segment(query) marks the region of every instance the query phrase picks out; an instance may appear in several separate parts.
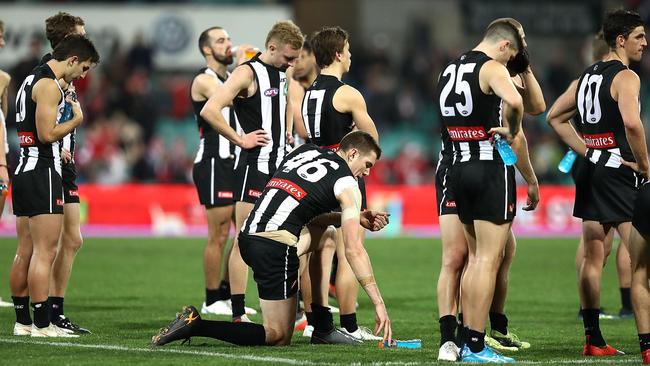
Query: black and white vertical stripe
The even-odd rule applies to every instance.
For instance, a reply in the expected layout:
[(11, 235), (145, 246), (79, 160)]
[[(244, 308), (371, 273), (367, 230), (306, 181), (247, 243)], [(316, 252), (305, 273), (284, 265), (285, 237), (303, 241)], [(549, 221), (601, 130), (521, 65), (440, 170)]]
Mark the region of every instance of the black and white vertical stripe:
[[(257, 162), (257, 169), (264, 174), (269, 174), (277, 169), (285, 156), (285, 138), (286, 96), (285, 92), (286, 84), (286, 76), (285, 72), (270, 67), (258, 61), (254, 61), (249, 64), (254, 71), (258, 85), (258, 92), (260, 95), (260, 104), (261, 128), (265, 130), (271, 139), (267, 145), (260, 148), (256, 157), (249, 155), (249, 161), (254, 158)], [(273, 89), (278, 93), (274, 96), (270, 96), (266, 93), (272, 93)]]

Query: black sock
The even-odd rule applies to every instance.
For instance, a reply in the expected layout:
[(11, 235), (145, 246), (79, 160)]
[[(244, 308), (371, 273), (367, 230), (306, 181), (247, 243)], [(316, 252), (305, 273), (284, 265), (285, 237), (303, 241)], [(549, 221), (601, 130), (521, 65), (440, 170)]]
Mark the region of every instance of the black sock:
[(465, 328), (463, 324), (463, 314), (459, 313), (457, 317), (457, 321), (456, 340), (456, 344), (461, 350), (464, 344), (465, 337), (464, 332), (465, 332)]
[(230, 287), (230, 285), (228, 281), (222, 280), (219, 287), (219, 298), (216, 300), (227, 300), (231, 298)]
[(307, 321), (307, 324), (313, 326), (314, 319), (313, 318), (313, 313), (311, 312), (305, 312), (306, 317)]
[(12, 298), (16, 315), (16, 322), (25, 325), (32, 325), (32, 320), (30, 316), (29, 307), (29, 296), (23, 297), (16, 297), (12, 296)]
[(440, 346), (449, 341), (456, 342), (456, 330), (458, 326), (456, 318), (454, 315), (447, 315), (440, 318), (439, 321), (441, 337), (440, 342)]
[(352, 313), (350, 314), (343, 315), (342, 313), (340, 316), (340, 321), (341, 327), (345, 328), (349, 333), (355, 332), (358, 328), (357, 320), (356, 317), (356, 313)]
[(599, 317), (600, 309), (583, 309), (583, 322), (585, 331), (585, 335), (588, 339), (588, 343), (595, 346), (600, 347), (606, 346), (606, 343), (603, 337), (599, 328)]
[(639, 341), (641, 352), (643, 352), (649, 349), (650, 349), (650, 333), (647, 333), (643, 334), (638, 334)]
[(484, 338), (485, 340), (485, 333), (479, 332), (472, 329), (467, 328), (467, 334), (466, 341), (468, 346), (473, 353), (477, 353), (482, 351), (485, 347)]
[(192, 333), (192, 336), (198, 336), (214, 338), (237, 345), (246, 346), (258, 346), (265, 345), (265, 330), (262, 324), (242, 322), (236, 323), (225, 321), (214, 321), (202, 319), (196, 328)]
[(49, 327), (50, 322), (48, 302), (43, 300), (43, 302), (33, 303), (31, 304), (34, 316), (34, 325), (39, 328)]
[(313, 322), (314, 330), (318, 332), (325, 333), (329, 333), (334, 329), (333, 318), (331, 313), (329, 307), (325, 307), (312, 303)]
[(622, 308), (629, 310), (632, 310), (631, 294), (631, 290), (628, 286), (628, 288), (619, 288), (620, 292)]
[(62, 297), (50, 297), (48, 298), (48, 302), (50, 309), (50, 319), (55, 319), (55, 320), (59, 318), (59, 316), (64, 314), (64, 298)]
[(232, 311), (233, 317), (240, 317), (245, 314), (245, 295), (243, 294), (232, 294), (231, 297), (232, 307)]
[(220, 300), (220, 288), (214, 289), (210, 289), (206, 288), (205, 290), (206, 298), (206, 306), (208, 306), (214, 303), (219, 300)]
[(491, 327), (492, 330), (495, 330), (499, 332), (504, 335), (507, 335), (507, 332), (508, 320), (505, 314), (502, 314), (494, 312), (490, 312), (489, 315)]

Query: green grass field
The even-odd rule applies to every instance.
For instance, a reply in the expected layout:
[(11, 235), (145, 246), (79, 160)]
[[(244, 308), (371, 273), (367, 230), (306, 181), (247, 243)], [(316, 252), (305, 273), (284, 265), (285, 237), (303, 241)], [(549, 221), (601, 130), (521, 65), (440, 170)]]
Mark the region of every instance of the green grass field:
[[(203, 239), (87, 239), (77, 258), (66, 300), (66, 314), (81, 325), (89, 328), (95, 333), (75, 340), (33, 341), (29, 338), (12, 337), (11, 331), (15, 318), (12, 308), (0, 308), (0, 364), (60, 365), (65, 364), (145, 364), (150, 365), (177, 364), (190, 365), (221, 364), (340, 364), (415, 365), (435, 363), (439, 338), (435, 289), (440, 263), (440, 240), (395, 238), (369, 240), (366, 245), (371, 256), (376, 276), (393, 322), (395, 338), (402, 339), (422, 338), (422, 350), (380, 350), (374, 342), (360, 347), (332, 346), (311, 346), (301, 333), (295, 333), (292, 346), (280, 348), (240, 348), (209, 339), (195, 338), (190, 346), (174, 344), (152, 350), (149, 345), (151, 336), (170, 321), (183, 304), (201, 305), (204, 295), (202, 271)], [(518, 362), (533, 364), (616, 363), (641, 364), (634, 320), (601, 320), (601, 327), (607, 340), (629, 354), (624, 357), (594, 360), (581, 357), (582, 325), (577, 319), (578, 299), (573, 265), (576, 242), (570, 239), (520, 239), (517, 256), (512, 270), (508, 307), (510, 327), (523, 339), (531, 342), (532, 348), (514, 355)], [(8, 273), (15, 249), (15, 239), (2, 238), (0, 242), (0, 297), (9, 298)], [(620, 305), (614, 264), (612, 260), (604, 275), (602, 303), (608, 310), (617, 311)], [(368, 298), (362, 293), (358, 317), (361, 324), (371, 326), (374, 318)], [(256, 287), (250, 281), (246, 304), (257, 307)], [(252, 317), (254, 321), (261, 321), (260, 315)]]

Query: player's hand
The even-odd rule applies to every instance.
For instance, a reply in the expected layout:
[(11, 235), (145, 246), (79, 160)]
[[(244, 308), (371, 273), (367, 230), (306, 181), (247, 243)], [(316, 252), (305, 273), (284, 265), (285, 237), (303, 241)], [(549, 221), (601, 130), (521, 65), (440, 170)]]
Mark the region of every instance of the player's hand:
[(68, 164), (72, 162), (72, 156), (70, 151), (62, 147), (60, 156), (63, 163)]
[(389, 214), (385, 212), (380, 212), (376, 211), (366, 210), (361, 213), (360, 220), (360, 224), (365, 228), (371, 231), (378, 231), (385, 227), (389, 222)]
[(522, 208), (525, 211), (530, 211), (534, 210), (537, 206), (539, 202), (540, 197), (539, 192), (539, 186), (537, 182), (533, 183), (535, 184), (530, 184), (528, 185), (527, 200), (526, 206)]
[(293, 146), (294, 142), (294, 138), (292, 133), (288, 131), (286, 133), (286, 144), (289, 145)]
[(77, 125), (81, 124), (83, 120), (83, 113), (79, 102), (76, 98), (76, 97), (71, 94), (70, 95), (66, 95), (66, 102), (70, 103), (72, 107), (73, 116), (71, 120), (72, 121), (76, 122)]
[(620, 158), (621, 163), (626, 166), (632, 169), (636, 172), (643, 176), (646, 180), (650, 179), (648, 170), (642, 170), (638, 163), (634, 162), (630, 162)]
[(497, 134), (501, 135), (502, 137), (506, 139), (509, 144), (512, 144), (514, 137), (510, 132), (509, 128), (507, 127), (494, 127), (489, 130), (488, 133), (492, 135)]
[(1, 179), (3, 184), (9, 185), (10, 181), (9, 178), (8, 169), (6, 165), (4, 166), (0, 166), (0, 181)]
[(374, 334), (378, 336), (383, 332), (383, 341), (390, 340), (392, 339), (392, 332), (391, 321), (389, 318), (385, 305), (382, 301), (381, 303), (375, 305), (375, 324)]
[(247, 134), (242, 135), (243, 140), (243, 144), (240, 146), (244, 149), (250, 149), (259, 146), (266, 146), (270, 140), (268, 136), (267, 132), (262, 129), (260, 129)]

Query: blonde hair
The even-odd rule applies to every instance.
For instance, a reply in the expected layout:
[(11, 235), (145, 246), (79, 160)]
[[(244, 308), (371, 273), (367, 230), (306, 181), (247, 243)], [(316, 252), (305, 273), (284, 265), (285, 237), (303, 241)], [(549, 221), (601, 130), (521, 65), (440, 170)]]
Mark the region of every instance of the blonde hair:
[(265, 47), (268, 47), (269, 43), (273, 40), (277, 41), (281, 45), (289, 45), (296, 50), (302, 48), (304, 37), (299, 27), (289, 20), (276, 22), (268, 34), (265, 43)]

